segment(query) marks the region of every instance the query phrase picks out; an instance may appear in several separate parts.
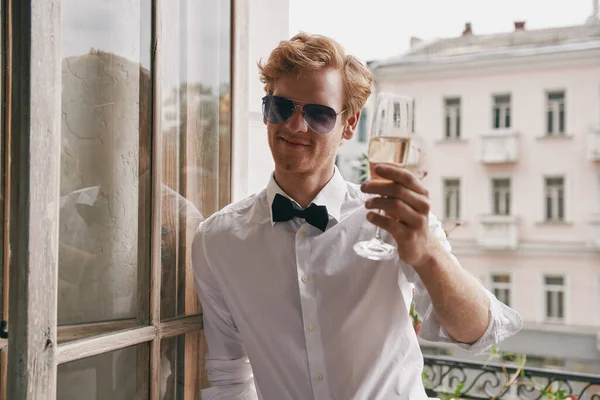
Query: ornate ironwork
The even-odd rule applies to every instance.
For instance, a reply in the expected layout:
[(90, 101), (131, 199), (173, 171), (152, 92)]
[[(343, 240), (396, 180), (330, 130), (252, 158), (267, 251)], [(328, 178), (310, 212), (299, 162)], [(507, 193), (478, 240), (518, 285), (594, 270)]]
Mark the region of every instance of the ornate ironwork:
[(424, 356), (423, 380), (429, 396), (442, 398), (454, 394), (457, 398), (466, 399), (519, 399), (530, 400), (553, 399), (600, 400), (600, 375), (574, 373), (536, 368), (520, 368), (516, 365), (503, 365), (496, 363), (488, 363), (473, 361), (460, 361), (450, 357), (438, 356)]

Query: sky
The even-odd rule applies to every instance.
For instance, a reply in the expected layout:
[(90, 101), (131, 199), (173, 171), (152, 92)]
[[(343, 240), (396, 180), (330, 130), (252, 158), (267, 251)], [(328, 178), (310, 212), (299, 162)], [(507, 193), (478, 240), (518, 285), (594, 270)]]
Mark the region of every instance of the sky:
[(394, 56), (408, 50), (411, 36), (427, 40), (438, 38), (460, 36), (467, 21), (472, 24), (474, 34), (485, 34), (513, 31), (513, 21), (526, 20), (526, 28), (531, 29), (576, 25), (583, 23), (592, 13), (594, 0), (504, 0), (500, 1), (480, 0), (361, 0), (290, 0), (290, 36), (300, 31), (323, 34), (334, 38), (343, 45), (347, 53), (352, 54), (366, 61)]

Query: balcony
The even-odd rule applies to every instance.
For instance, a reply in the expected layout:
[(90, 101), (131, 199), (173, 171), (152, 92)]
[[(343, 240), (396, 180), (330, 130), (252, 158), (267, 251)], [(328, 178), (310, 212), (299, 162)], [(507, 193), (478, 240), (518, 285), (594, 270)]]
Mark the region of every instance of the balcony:
[(600, 125), (596, 125), (591, 127), (590, 126), (588, 137), (588, 156), (591, 161), (600, 161)]
[(508, 365), (470, 361), (461, 361), (449, 357), (437, 356), (425, 356), (423, 379), (429, 397), (471, 399), (545, 399), (575, 399), (584, 400), (600, 398), (600, 376), (596, 375), (572, 373), (555, 370), (536, 368), (523, 368), (516, 365)]
[(479, 158), (482, 163), (488, 164), (513, 163), (517, 161), (518, 157), (518, 134), (516, 131), (509, 129), (500, 129), (488, 132), (480, 136)]
[(516, 216), (506, 215), (485, 215), (480, 217), (479, 226), (479, 230), (477, 238), (477, 243), (480, 247), (491, 250), (510, 249), (517, 249), (519, 240), (518, 233), (518, 220)]
[(593, 216), (590, 219), (590, 239), (589, 241), (591, 246), (597, 249), (600, 249), (600, 213), (591, 215)]

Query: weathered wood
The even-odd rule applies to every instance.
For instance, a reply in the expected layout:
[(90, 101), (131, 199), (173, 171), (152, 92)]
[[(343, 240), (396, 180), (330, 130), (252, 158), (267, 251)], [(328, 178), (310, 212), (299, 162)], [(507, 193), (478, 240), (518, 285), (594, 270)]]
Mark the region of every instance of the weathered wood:
[(157, 337), (158, 327), (150, 326), (130, 330), (102, 335), (92, 338), (88, 338), (59, 345), (56, 357), (57, 364), (61, 364), (113, 351), (132, 346), (151, 341)]
[[(2, 185), (3, 197), (2, 206), (2, 238), (0, 242), (2, 267), (0, 272), (3, 276), (0, 290), (1, 294), (0, 302), (2, 303), (0, 319), (9, 321), (8, 305), (9, 301), (10, 259), (9, 238), (9, 218), (4, 217), (9, 215), (10, 197), (10, 179), (7, 179), (11, 172), (9, 151), (11, 144), (10, 134), (11, 86), (12, 69), (7, 67), (11, 65), (12, 53), (12, 28), (10, 16), (11, 12), (11, 1), (0, 2), (0, 13), (2, 20), (0, 27), (0, 46), (2, 46), (2, 59), (0, 63), (2, 84), (2, 122), (1, 148), (2, 159), (1, 164), (3, 180)], [(4, 348), (0, 344), (0, 400), (7, 400), (7, 369), (8, 357), (7, 340), (4, 340)]]
[(0, 400), (7, 400), (7, 372), (8, 350), (6, 346), (4, 349), (0, 350)]
[(57, 342), (56, 333), (58, 246), (61, 102), (60, 0), (32, 0), (13, 2), (12, 25), (18, 31), (14, 32), (14, 50), (11, 68), (15, 72), (12, 81), (13, 94), (11, 132), (19, 132), (12, 139), (11, 154), (13, 165), (11, 180), (13, 191), (11, 198), (11, 224), (10, 241), (12, 253), (11, 264), (9, 306), (11, 315), (8, 380), (8, 399), (56, 399), (56, 368), (55, 357)]
[[(160, 323), (161, 299), (161, 279), (162, 275), (161, 250), (162, 235), (161, 230), (162, 184), (162, 91), (161, 83), (162, 79), (162, 45), (161, 41), (162, 35), (162, 16), (164, 4), (162, 0), (154, 0), (152, 10), (153, 15), (152, 38), (152, 124), (151, 135), (152, 143), (150, 155), (151, 159), (152, 194), (151, 232), (150, 282), (150, 324), (155, 327)], [(160, 400), (161, 354), (161, 343), (160, 336), (156, 336), (150, 344), (150, 365), (149, 400)]]
[(150, 357), (151, 361), (150, 366), (150, 393), (149, 400), (161, 400), (160, 397), (161, 371), (160, 367), (161, 355), (161, 341), (159, 338), (155, 338), (150, 345)]
[(181, 335), (198, 330), (202, 329), (202, 315), (191, 316), (172, 320), (171, 321), (163, 322), (159, 325), (159, 336), (162, 338), (167, 338)]
[(58, 343), (61, 344), (71, 341), (84, 339), (108, 333), (131, 329), (139, 326), (137, 319), (131, 319), (81, 324), (58, 326), (57, 333)]

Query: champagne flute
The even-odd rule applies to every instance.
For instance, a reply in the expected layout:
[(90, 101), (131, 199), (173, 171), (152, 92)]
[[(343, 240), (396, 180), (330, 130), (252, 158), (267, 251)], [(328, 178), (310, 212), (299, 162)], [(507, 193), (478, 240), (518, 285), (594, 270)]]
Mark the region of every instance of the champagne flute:
[[(377, 98), (376, 107), (371, 130), (368, 152), (370, 179), (386, 181), (375, 172), (375, 167), (379, 164), (391, 164), (404, 167), (408, 160), (411, 138), (413, 130), (413, 101), (411, 97), (388, 93), (380, 93)], [(383, 241), (379, 227), (377, 227), (374, 237), (370, 240), (359, 242), (353, 246), (354, 251), (362, 257), (373, 260), (386, 260), (394, 258), (397, 253), (396, 247)]]

